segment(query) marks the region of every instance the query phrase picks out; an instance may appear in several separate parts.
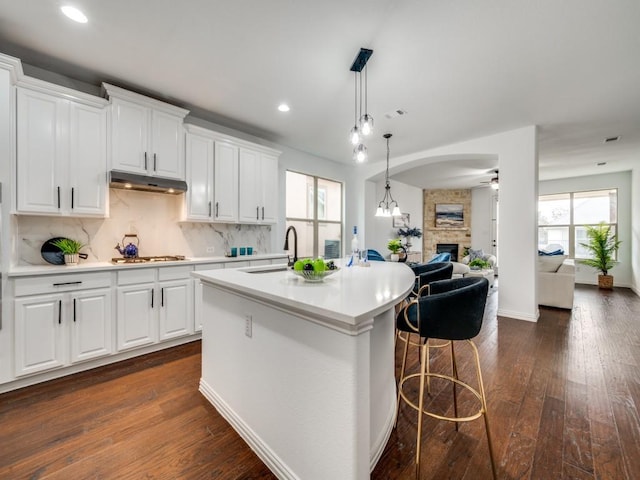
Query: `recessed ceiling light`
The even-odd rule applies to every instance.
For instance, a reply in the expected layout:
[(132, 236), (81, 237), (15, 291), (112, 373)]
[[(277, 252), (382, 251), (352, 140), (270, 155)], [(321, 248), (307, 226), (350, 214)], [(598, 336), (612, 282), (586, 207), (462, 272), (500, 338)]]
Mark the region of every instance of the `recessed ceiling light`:
[(61, 11), (69, 18), (79, 23), (87, 23), (88, 20), (84, 13), (75, 7), (67, 5), (61, 7)]
[(286, 104), (283, 103), (278, 106), (278, 110), (281, 112), (286, 112), (290, 111), (290, 107)]

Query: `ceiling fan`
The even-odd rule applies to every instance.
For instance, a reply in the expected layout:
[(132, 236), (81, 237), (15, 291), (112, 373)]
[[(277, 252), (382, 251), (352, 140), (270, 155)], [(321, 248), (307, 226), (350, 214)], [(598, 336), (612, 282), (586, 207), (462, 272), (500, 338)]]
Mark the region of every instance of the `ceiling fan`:
[(499, 189), (499, 171), (500, 170), (496, 169), (489, 172), (495, 174), (495, 176), (490, 179), (491, 180), (481, 182), (479, 183), (489, 185), (492, 189), (497, 190)]

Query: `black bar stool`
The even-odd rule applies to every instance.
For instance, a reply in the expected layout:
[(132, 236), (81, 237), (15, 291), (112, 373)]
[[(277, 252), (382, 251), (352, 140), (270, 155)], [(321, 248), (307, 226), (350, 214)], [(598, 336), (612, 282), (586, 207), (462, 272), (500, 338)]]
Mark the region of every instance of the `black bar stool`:
[[(398, 386), (398, 414), (401, 400), (418, 412), (416, 455), (416, 478), (420, 477), (421, 438), (423, 414), (442, 420), (455, 422), (457, 431), (459, 422), (471, 421), (483, 416), (485, 425), (493, 477), (497, 479), (488, 421), (485, 394), (477, 348), (471, 339), (475, 337), (481, 329), (489, 285), (488, 280), (481, 277), (467, 277), (433, 282), (428, 285), (428, 294), (419, 296), (406, 305), (398, 314), (396, 320), (398, 330), (407, 333), (402, 365)], [(454, 417), (448, 417), (424, 410), (425, 381), (433, 377), (450, 381), (453, 385)], [(427, 372), (429, 339), (436, 339), (448, 341), (451, 347), (453, 376)], [(470, 345), (474, 355), (478, 387), (473, 387), (459, 379), (455, 356), (454, 342), (463, 340)], [(416, 334), (420, 337), (421, 359), (420, 372), (404, 376), (410, 334)], [(467, 416), (458, 417), (456, 386), (468, 389), (479, 401), (479, 411)], [(403, 388), (406, 382), (413, 378), (419, 378), (420, 383), (418, 405), (409, 399)]]

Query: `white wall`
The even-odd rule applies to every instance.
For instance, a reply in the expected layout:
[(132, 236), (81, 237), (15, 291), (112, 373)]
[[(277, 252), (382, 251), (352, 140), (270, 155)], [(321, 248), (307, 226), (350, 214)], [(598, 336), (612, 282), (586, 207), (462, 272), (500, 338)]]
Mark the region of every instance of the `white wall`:
[(636, 208), (632, 208), (632, 230), (630, 242), (631, 244), (632, 288), (636, 294), (640, 296), (640, 167), (633, 170), (631, 182), (632, 186), (632, 206)]
[[(422, 189), (391, 180), (390, 183), (392, 196), (397, 201), (402, 213), (410, 213), (410, 227), (419, 227), (423, 232), (423, 191)], [(394, 228), (392, 218), (386, 217), (375, 217), (368, 223), (364, 247), (377, 250), (382, 255), (386, 257), (390, 253), (387, 247), (387, 241), (393, 238), (398, 238), (397, 232), (398, 228)], [(367, 212), (371, 211), (375, 213), (377, 205), (384, 196), (385, 192), (385, 181), (378, 182), (367, 182), (373, 184), (375, 193), (374, 200), (366, 203), (365, 208)], [(420, 239), (412, 239), (412, 251), (422, 251), (422, 238)]]
[[(622, 241), (618, 254), (618, 264), (610, 272), (614, 277), (615, 286), (632, 287), (632, 206), (631, 171), (616, 173), (568, 178), (539, 182), (539, 195), (559, 193), (618, 188), (618, 238)], [(591, 268), (576, 262), (576, 283), (583, 283), (596, 285), (598, 272)], [(640, 210), (640, 203), (635, 203), (635, 210)]]

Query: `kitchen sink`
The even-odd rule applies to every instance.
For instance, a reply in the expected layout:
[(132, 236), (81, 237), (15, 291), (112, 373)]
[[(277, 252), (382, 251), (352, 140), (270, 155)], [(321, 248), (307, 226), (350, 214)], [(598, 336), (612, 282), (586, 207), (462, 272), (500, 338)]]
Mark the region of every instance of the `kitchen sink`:
[(255, 274), (269, 273), (285, 271), (289, 268), (285, 265), (277, 265), (279, 266), (274, 266), (263, 268), (252, 270), (244, 270), (246, 273)]

